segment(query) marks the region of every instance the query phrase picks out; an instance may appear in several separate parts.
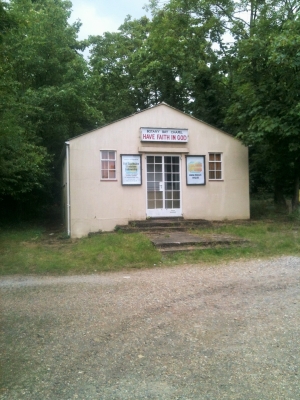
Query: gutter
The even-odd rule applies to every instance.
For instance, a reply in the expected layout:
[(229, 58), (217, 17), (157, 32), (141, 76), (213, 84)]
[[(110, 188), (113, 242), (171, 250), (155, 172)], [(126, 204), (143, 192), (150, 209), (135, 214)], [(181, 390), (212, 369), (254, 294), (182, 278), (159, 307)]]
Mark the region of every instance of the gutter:
[(70, 153), (69, 142), (65, 142), (66, 146), (66, 155), (67, 173), (67, 233), (69, 237), (71, 235), (70, 220), (70, 177)]

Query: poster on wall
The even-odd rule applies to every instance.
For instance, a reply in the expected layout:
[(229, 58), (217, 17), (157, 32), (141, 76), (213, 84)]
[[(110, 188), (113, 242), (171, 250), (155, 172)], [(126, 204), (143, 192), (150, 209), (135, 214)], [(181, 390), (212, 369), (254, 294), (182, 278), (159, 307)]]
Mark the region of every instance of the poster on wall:
[(205, 185), (205, 156), (186, 156), (186, 163), (187, 185)]
[(141, 155), (121, 155), (121, 163), (122, 169), (121, 167), (122, 175), (122, 185), (140, 185), (142, 184), (141, 163)]

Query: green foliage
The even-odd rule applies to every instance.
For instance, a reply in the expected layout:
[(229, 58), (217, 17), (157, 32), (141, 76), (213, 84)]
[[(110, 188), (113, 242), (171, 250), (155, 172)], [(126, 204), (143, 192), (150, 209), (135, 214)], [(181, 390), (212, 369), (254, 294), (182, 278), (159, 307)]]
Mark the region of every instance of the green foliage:
[(133, 21), (129, 18), (126, 19), (119, 32), (115, 33), (106, 32), (102, 36), (90, 37), (89, 43), (91, 44), (91, 56), (90, 61), (91, 71), (89, 80), (90, 92), (95, 100), (99, 108), (103, 113), (106, 122), (110, 122), (129, 115), (150, 105), (147, 101), (148, 90), (144, 87), (137, 86), (139, 70), (143, 61), (143, 55), (144, 47), (148, 32), (149, 20), (145, 17), (138, 20)]
[[(79, 51), (85, 47), (76, 39), (80, 24), (69, 25), (67, 21), (70, 14), (71, 2), (62, 0), (13, 0), (0, 10), (0, 27), (2, 31), (0, 71), (0, 163), (1, 167), (0, 178), (0, 198), (9, 196), (13, 200), (30, 200), (32, 192), (49, 190), (55, 181), (53, 167), (57, 162), (64, 141), (70, 137), (97, 126), (102, 120), (102, 114), (94, 108), (93, 101), (89, 99), (86, 79), (87, 65)], [(51, 192), (48, 192), (48, 198), (52, 200)]]
[[(294, 207), (298, 204), (297, 196), (300, 177), (300, 107), (299, 103), (300, 81), (300, 38), (299, 5), (296, 1), (275, 0), (271, 2), (251, 0), (232, 1), (184, 0), (171, 0), (163, 3), (153, 0), (148, 3), (153, 17), (134, 20), (127, 16), (118, 32), (92, 37), (83, 43), (76, 40), (81, 23), (70, 25), (68, 21), (72, 4), (66, 0), (13, 0), (6, 2), (0, 2), (0, 199), (32, 203), (32, 199), (40, 195), (41, 203), (48, 197), (52, 202), (58, 192), (58, 172), (55, 168), (64, 141), (71, 137), (164, 101), (192, 115), (238, 136), (250, 149), (250, 178), (252, 191), (273, 190), (276, 201), (284, 203), (284, 194), (294, 197)], [(79, 53), (89, 44), (91, 51), (89, 63)]]
[(90, 77), (91, 91), (104, 114), (106, 122), (120, 118), (164, 101), (173, 106), (219, 126), (223, 126), (222, 108), (226, 101), (226, 88), (224, 84), (225, 76), (219, 73), (218, 60), (211, 47), (211, 42), (207, 39), (209, 32), (214, 27), (212, 21), (201, 23), (189, 12), (179, 12), (172, 2), (162, 9), (155, 10), (151, 22), (145, 16), (139, 20), (132, 20), (128, 17), (117, 33), (106, 33), (102, 36), (90, 37), (91, 51), (90, 63), (91, 67), (91, 73)]
[(38, 189), (42, 189), (50, 178), (49, 167), (50, 159), (45, 148), (28, 142), (22, 133), (16, 131), (14, 127), (9, 134), (2, 134), (0, 137), (0, 196), (9, 196), (19, 200), (26, 194)]
[(298, 190), (294, 186), (293, 181), (299, 181), (300, 171), (299, 145), (300, 135), (299, 92), (300, 88), (299, 67), (299, 43), (300, 23), (297, 17), (297, 9), (289, 6), (286, 2), (277, 1), (269, 4), (262, 4), (258, 14), (249, 31), (249, 35), (237, 42), (232, 80), (233, 91), (231, 104), (228, 111), (227, 123), (236, 134), (242, 139), (245, 144), (253, 146), (252, 151), (253, 156), (251, 165), (257, 177), (263, 170), (275, 193), (275, 198), (281, 197), (285, 190), (290, 196), (294, 190), (296, 197)]

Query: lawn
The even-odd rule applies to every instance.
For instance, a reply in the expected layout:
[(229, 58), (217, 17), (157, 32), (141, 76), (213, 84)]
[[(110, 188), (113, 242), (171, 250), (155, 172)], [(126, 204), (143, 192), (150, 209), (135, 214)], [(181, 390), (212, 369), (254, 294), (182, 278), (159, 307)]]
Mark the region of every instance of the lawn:
[(160, 262), (160, 254), (153, 246), (151, 242), (142, 234), (132, 234), (126, 235), (119, 233), (110, 233), (74, 240), (64, 238), (57, 235), (53, 235), (41, 228), (12, 229), (2, 229), (0, 232), (0, 274), (47, 274), (92, 273), (102, 271), (109, 271), (118, 270), (126, 268), (138, 268), (150, 266)]
[(187, 253), (179, 253), (166, 256), (162, 256), (143, 233), (133, 233), (129, 234), (120, 232), (99, 234), (91, 237), (74, 240), (67, 239), (60, 233), (53, 234), (41, 226), (29, 227), (0, 227), (0, 275), (21, 274), (65, 274), (92, 273), (140, 268), (149, 268), (155, 266), (167, 266), (185, 263), (219, 263), (225, 261), (252, 258), (271, 257), (281, 255), (300, 255), (300, 225), (298, 219), (271, 220), (267, 219), (238, 223), (232, 222), (216, 224), (209, 228), (204, 228), (192, 231), (199, 234), (203, 233), (228, 234), (247, 239), (249, 243), (240, 247), (222, 248), (218, 247), (205, 250), (197, 250)]

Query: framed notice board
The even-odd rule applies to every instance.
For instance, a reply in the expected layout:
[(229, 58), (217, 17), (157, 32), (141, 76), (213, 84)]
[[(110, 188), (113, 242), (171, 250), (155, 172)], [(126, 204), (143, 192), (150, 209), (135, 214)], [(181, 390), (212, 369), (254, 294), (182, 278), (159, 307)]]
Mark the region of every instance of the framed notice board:
[(123, 155), (125, 154), (121, 155), (121, 167), (122, 185), (126, 186), (130, 186), (141, 185), (142, 183), (142, 170), (141, 155)]
[(193, 156), (187, 155), (186, 158), (186, 184), (189, 185), (204, 185), (206, 184), (205, 173), (205, 156), (203, 155), (197, 155)]

